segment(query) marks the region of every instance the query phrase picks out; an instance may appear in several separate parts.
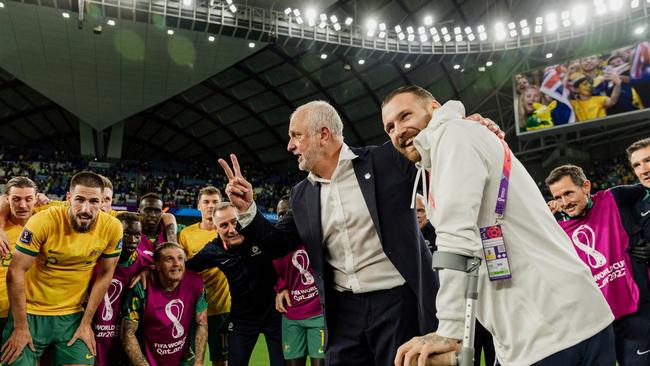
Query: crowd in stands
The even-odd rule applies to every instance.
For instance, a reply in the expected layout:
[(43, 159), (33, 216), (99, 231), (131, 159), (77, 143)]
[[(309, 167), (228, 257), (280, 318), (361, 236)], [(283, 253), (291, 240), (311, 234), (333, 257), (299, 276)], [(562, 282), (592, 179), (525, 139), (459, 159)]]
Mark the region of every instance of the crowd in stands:
[[(4, 146), (0, 152), (0, 186), (13, 176), (28, 176), (38, 184), (39, 191), (54, 199), (64, 199), (71, 176), (76, 172), (87, 169), (104, 175), (110, 178), (114, 187), (114, 204), (118, 205), (135, 204), (139, 196), (149, 192), (154, 192), (161, 195), (167, 207), (194, 207), (199, 189), (207, 185), (213, 185), (222, 189), (226, 186), (226, 180), (219, 165), (195, 162), (130, 161), (124, 160), (111, 165), (79, 156), (58, 151), (50, 152), (31, 151)], [(262, 210), (272, 211), (280, 198), (289, 193), (292, 186), (305, 177), (299, 170), (280, 172), (267, 166), (254, 167), (247, 163), (246, 174), (255, 188), (255, 200)]]

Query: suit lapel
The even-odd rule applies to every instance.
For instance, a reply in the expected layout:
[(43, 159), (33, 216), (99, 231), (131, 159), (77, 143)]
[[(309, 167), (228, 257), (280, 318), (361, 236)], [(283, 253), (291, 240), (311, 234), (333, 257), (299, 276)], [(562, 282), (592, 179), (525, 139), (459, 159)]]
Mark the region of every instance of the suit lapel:
[(353, 166), (358, 183), (372, 219), (377, 233), (379, 237), (380, 241), (382, 241), (382, 237), (379, 224), (375, 188), (375, 178), (372, 162), (368, 155), (363, 151), (359, 151), (355, 149), (354, 152), (359, 156), (353, 160)]
[(309, 221), (309, 232), (314, 236), (312, 240), (320, 246), (322, 246), (323, 241), (321, 219), (321, 207), (320, 184), (315, 185), (308, 183), (305, 189), (305, 198), (304, 202), (313, 203), (313, 204), (306, 204), (308, 223)]

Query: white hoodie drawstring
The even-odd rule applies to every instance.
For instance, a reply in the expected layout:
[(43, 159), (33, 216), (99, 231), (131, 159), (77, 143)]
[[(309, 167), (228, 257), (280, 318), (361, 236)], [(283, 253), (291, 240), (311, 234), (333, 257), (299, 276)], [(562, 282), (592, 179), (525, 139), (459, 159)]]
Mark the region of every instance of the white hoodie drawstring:
[(412, 195), (412, 199), (410, 208), (412, 209), (415, 208), (415, 200), (417, 193), (418, 184), (420, 179), (422, 179), (422, 184), (424, 204), (425, 208), (428, 207), (428, 198), (427, 179), (426, 172), (425, 168), (418, 164), (415, 165), (419, 167), (418, 168), (413, 187)]

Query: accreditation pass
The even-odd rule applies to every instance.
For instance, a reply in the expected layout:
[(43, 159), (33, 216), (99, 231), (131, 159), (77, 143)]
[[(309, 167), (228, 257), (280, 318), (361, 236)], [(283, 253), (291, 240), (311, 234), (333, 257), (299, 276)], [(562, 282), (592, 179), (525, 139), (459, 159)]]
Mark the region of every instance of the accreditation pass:
[(501, 225), (494, 225), (492, 226), (484, 227), (480, 228), (481, 239), (485, 258), (487, 266), (489, 278), (492, 281), (507, 279), (511, 278), (511, 271), (509, 266), (508, 257), (502, 231)]

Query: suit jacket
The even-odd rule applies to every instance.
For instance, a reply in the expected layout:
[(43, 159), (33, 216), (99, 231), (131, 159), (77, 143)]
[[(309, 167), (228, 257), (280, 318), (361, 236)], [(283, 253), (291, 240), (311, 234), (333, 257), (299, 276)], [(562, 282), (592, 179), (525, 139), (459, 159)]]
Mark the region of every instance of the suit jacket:
[[(423, 334), (433, 331), (437, 328), (435, 301), (435, 294), (438, 284), (431, 265), (431, 254), (418, 227), (415, 211), (410, 208), (411, 194), (416, 172), (415, 166), (396, 151), (389, 142), (381, 146), (350, 148), (358, 157), (353, 160), (353, 168), (385, 254), (404, 278), (418, 300), (418, 308), (419, 328)], [(252, 222), (242, 230), (243, 236), (251, 238), (266, 251), (273, 256), (282, 256), (304, 243), (311, 260), (311, 265), (315, 273), (321, 301), (323, 306), (326, 329), (328, 324), (327, 309), (327, 296), (334, 290), (332, 284), (332, 271), (325, 259), (325, 247), (323, 241), (321, 219), (320, 186), (305, 179), (293, 187), (290, 203), (292, 209), (274, 226), (270, 223), (258, 212)]]

